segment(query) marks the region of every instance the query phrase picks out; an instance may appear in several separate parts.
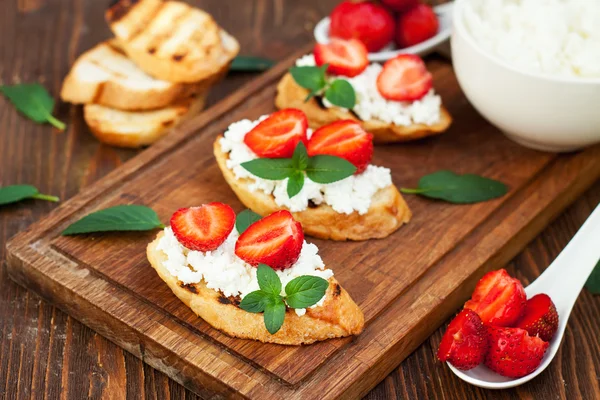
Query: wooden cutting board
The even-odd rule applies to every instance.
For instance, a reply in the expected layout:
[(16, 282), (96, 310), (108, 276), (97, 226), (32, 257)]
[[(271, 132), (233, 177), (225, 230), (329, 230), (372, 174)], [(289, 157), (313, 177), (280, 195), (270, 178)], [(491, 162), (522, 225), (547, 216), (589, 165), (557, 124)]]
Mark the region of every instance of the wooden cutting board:
[(319, 246), (321, 256), (365, 313), (366, 329), (359, 337), (327, 341), (309, 346), (287, 347), (231, 338), (210, 327), (183, 305), (153, 271), (145, 257), (145, 248), (157, 232), (97, 234), (62, 238), (59, 233), (72, 222), (93, 211), (117, 204), (135, 203), (151, 206), (165, 222), (177, 208), (215, 201), (228, 202), (238, 211), (244, 208), (222, 178), (212, 154), (212, 141), (231, 123), (244, 118), (254, 119), (272, 111), (276, 83), (303, 50), (169, 135), (20, 234), (8, 244), (8, 270), (11, 277), (156, 368), (205, 397), (220, 396), (257, 399), (311, 399), (358, 398), (379, 382), (463, 303), (482, 274), (509, 261), (559, 213), (600, 176), (600, 146), (569, 155), (555, 155), (528, 150), (511, 142), (478, 115), (459, 89), (451, 65), (442, 60), (431, 60), (428, 65), (435, 78), (435, 85), (455, 121), (450, 131), (441, 136), (407, 144), (376, 147), (373, 164), (390, 167), (397, 186), (414, 187), (421, 176), (445, 168), (461, 173), (475, 173), (503, 181), (510, 186), (510, 193), (501, 199), (474, 205), (454, 205), (413, 196), (406, 198), (415, 216), (410, 223), (386, 239), (363, 242), (336, 242), (310, 239)]

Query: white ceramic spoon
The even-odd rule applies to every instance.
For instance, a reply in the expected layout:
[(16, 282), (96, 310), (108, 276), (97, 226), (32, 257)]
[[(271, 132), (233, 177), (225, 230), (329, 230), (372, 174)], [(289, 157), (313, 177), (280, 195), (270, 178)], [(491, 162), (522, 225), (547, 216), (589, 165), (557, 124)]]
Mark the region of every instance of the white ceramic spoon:
[(547, 367), (555, 356), (562, 340), (570, 313), (581, 290), (600, 258), (600, 204), (590, 216), (565, 248), (548, 268), (532, 283), (525, 290), (528, 298), (540, 293), (545, 293), (549, 295), (555, 304), (559, 315), (559, 328), (549, 346), (540, 366), (533, 373), (518, 379), (506, 378), (495, 373), (483, 365), (468, 371), (460, 371), (448, 363), (448, 365), (456, 375), (465, 381), (476, 386), (489, 389), (503, 389), (518, 386), (536, 377)]
[[(452, 10), (454, 5), (453, 1), (434, 7), (434, 10), (438, 17), (439, 23), (439, 29), (437, 34), (431, 38), (419, 44), (402, 49), (396, 49), (394, 45), (389, 45), (381, 51), (374, 53), (369, 53), (369, 60), (372, 62), (382, 62), (394, 57), (399, 54), (406, 53), (416, 54), (424, 56), (434, 51), (449, 39), (452, 29)], [(314, 30), (314, 35), (317, 42), (326, 44), (329, 40), (330, 17), (327, 17), (318, 22)]]

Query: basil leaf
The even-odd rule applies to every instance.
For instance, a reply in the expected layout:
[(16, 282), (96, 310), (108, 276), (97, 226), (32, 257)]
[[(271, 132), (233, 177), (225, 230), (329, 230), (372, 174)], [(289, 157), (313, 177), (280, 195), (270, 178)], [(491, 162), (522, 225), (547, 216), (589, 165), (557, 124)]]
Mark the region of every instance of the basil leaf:
[(267, 294), (261, 290), (257, 290), (248, 294), (244, 297), (240, 303), (239, 307), (244, 310), (248, 312), (255, 313), (259, 313), (265, 310)]
[(264, 264), (259, 264), (257, 272), (257, 278), (259, 286), (262, 291), (276, 296), (280, 296), (282, 285), (279, 277), (273, 269), (268, 266)]
[(294, 168), (298, 170), (303, 171), (307, 168), (309, 158), (306, 147), (303, 142), (300, 141), (296, 147), (294, 151), (292, 159)]
[(241, 235), (248, 227), (262, 218), (260, 215), (248, 209), (239, 213), (236, 218), (236, 229)]
[(286, 310), (286, 306), (284, 302), (280, 298), (277, 302), (273, 299), (269, 299), (271, 300), (266, 306), (264, 312), (264, 321), (266, 329), (269, 333), (274, 334), (278, 332), (283, 324), (285, 316)]
[(54, 100), (43, 86), (38, 83), (27, 84), (5, 85), (0, 86), (0, 92), (4, 94), (17, 109), (19, 111), (27, 117), (37, 123), (44, 123), (48, 122), (60, 130), (65, 130), (65, 124), (51, 115), (54, 107)]
[(118, 205), (89, 214), (78, 221), (70, 225), (66, 230), (62, 232), (62, 235), (71, 235), (95, 232), (122, 231), (143, 231), (158, 228), (164, 228), (156, 213), (152, 209), (145, 206), (137, 205)]
[(285, 288), (287, 305), (291, 308), (306, 308), (314, 305), (323, 298), (329, 285), (328, 281), (319, 277), (306, 275), (295, 278), (288, 283)]
[(481, 202), (500, 197), (507, 193), (508, 188), (504, 183), (487, 178), (472, 174), (458, 175), (450, 171), (443, 170), (425, 176), (420, 179), (417, 189), (410, 189), (402, 188), (401, 192), (406, 193), (419, 194), (426, 197), (444, 200), (452, 203), (463, 204)]
[(324, 69), (320, 67), (312, 66), (296, 66), (289, 69), (290, 73), (297, 84), (302, 87), (311, 91), (312, 92), (316, 92), (324, 88), (326, 84), (325, 73), (326, 68)]
[(259, 72), (267, 70), (275, 64), (272, 60), (264, 58), (252, 56), (237, 56), (233, 61), (230, 66), (229, 70), (232, 71), (255, 72)]
[(290, 199), (292, 198), (300, 192), (304, 184), (304, 173), (300, 171), (296, 171), (288, 178), (287, 189), (287, 193)]
[(239, 164), (254, 175), (264, 179), (273, 180), (283, 180), (292, 174), (295, 170), (292, 159), (284, 159), (280, 158), (278, 159), (260, 158)]
[(600, 294), (600, 262), (598, 262), (598, 263), (592, 272), (585, 285), (586, 287), (591, 293), (596, 294)]
[(356, 171), (356, 167), (351, 163), (344, 159), (339, 157), (327, 155), (317, 155), (319, 156), (310, 157), (306, 171), (307, 176), (314, 182), (323, 184), (332, 183), (346, 178), (353, 175)]
[(4, 187), (0, 187), (0, 205), (4, 205), (14, 203), (26, 199), (37, 199), (50, 201), (54, 202), (58, 202), (59, 198), (55, 196), (40, 194), (37, 188), (33, 186), (29, 185), (12, 185)]
[(332, 104), (343, 108), (350, 109), (354, 108), (356, 101), (356, 95), (354, 90), (352, 86), (347, 80), (338, 79), (333, 82), (325, 92), (325, 98)]

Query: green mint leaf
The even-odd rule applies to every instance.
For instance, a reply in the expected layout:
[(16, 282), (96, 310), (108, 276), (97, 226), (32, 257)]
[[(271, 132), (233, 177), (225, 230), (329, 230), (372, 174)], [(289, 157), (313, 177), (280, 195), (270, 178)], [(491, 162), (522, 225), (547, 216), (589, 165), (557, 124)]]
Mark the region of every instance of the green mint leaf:
[(264, 264), (259, 264), (257, 272), (257, 278), (259, 286), (262, 291), (275, 296), (280, 296), (282, 285), (279, 277), (273, 269), (268, 266)]
[(241, 235), (248, 227), (262, 218), (260, 215), (248, 209), (241, 212), (237, 215), (235, 224), (237, 232)]
[(329, 285), (328, 281), (320, 277), (304, 275), (291, 280), (285, 287), (287, 305), (291, 308), (306, 308), (314, 305), (324, 296)]
[(306, 171), (307, 176), (314, 182), (323, 184), (332, 183), (346, 178), (353, 175), (356, 171), (356, 167), (351, 163), (344, 159), (336, 156), (326, 155), (317, 155), (319, 156), (310, 157)]
[(292, 157), (294, 169), (295, 168), (300, 171), (304, 171), (307, 167), (309, 158), (306, 147), (303, 142), (300, 141), (296, 147)]
[(118, 205), (89, 214), (78, 221), (70, 225), (66, 230), (62, 232), (62, 235), (72, 235), (95, 232), (124, 231), (142, 231), (155, 229), (164, 227), (155, 211), (145, 206), (137, 205)]
[(276, 159), (264, 158), (260, 158), (239, 164), (244, 168), (253, 174), (261, 178), (271, 180), (283, 180), (292, 174), (295, 170), (292, 159), (288, 159), (280, 158)]
[(264, 321), (266, 329), (269, 333), (274, 334), (278, 332), (283, 324), (285, 316), (286, 310), (286, 306), (281, 298), (277, 299), (278, 300), (271, 298), (265, 308), (264, 313)]
[(43, 86), (38, 83), (27, 84), (5, 85), (0, 86), (0, 92), (5, 95), (17, 109), (20, 112), (30, 119), (37, 123), (49, 123), (61, 130), (65, 130), (65, 124), (52, 116), (54, 104), (54, 100)]
[(255, 313), (259, 313), (264, 311), (266, 306), (267, 300), (266, 300), (269, 296), (268, 294), (260, 290), (258, 290), (248, 294), (244, 297), (240, 303), (239, 307), (244, 310), (248, 312)]
[(292, 198), (300, 192), (304, 184), (305, 177), (303, 172), (299, 171), (295, 171), (288, 179), (287, 188), (287, 193), (290, 199)]
[(259, 72), (267, 70), (275, 64), (272, 60), (264, 58), (252, 56), (237, 56), (233, 61), (230, 66), (229, 71), (254, 72)]
[(443, 200), (453, 203), (462, 204), (482, 202), (503, 196), (507, 193), (508, 188), (504, 183), (487, 178), (472, 174), (458, 175), (450, 171), (442, 170), (423, 177), (419, 180), (418, 188), (414, 189), (409, 189), (403, 188), (399, 191), (406, 193), (419, 194), (426, 197)]
[(342, 79), (338, 79), (331, 83), (331, 84), (325, 92), (325, 98), (332, 104), (343, 108), (350, 109), (354, 108), (356, 101), (356, 95), (354, 90), (352, 86), (348, 81)]
[(37, 188), (33, 186), (29, 185), (11, 185), (4, 187), (0, 187), (0, 206), (13, 203), (18, 202), (25, 199), (36, 199), (57, 202), (59, 201), (59, 198), (55, 196), (40, 194)]
[(298, 85), (313, 92), (317, 92), (324, 88), (326, 84), (325, 74), (325, 70), (319, 67), (313, 66), (302, 66), (300, 67), (296, 66), (289, 69), (290, 73), (295, 81)]
[(600, 262), (598, 262), (598, 263), (592, 272), (585, 285), (586, 287), (591, 293), (596, 294), (600, 294)]

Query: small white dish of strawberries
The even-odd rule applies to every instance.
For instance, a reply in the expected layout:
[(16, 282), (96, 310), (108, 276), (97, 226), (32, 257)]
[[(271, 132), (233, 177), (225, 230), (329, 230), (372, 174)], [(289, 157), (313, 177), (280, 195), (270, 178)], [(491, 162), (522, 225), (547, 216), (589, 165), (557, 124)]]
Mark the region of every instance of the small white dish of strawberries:
[(512, 277), (503, 269), (487, 273), (477, 284), (470, 300), (466, 302), (462, 311), (450, 322), (439, 346), (437, 355), (439, 360), (446, 363), (457, 376), (469, 383), (486, 389), (503, 389), (518, 386), (536, 377), (548, 366), (556, 354), (562, 340), (570, 313), (580, 292), (600, 258), (600, 247), (597, 242), (600, 231), (600, 206), (598, 206), (566, 247), (541, 276), (524, 289), (520, 281)]
[(433, 51), (448, 40), (451, 34), (452, 26), (452, 14), (453, 2), (446, 3), (432, 8), (418, 0), (385, 0), (375, 1), (371, 0), (359, 1), (344, 0), (333, 10), (329, 17), (324, 18), (315, 26), (314, 35), (317, 42), (322, 43), (328, 43), (330, 38), (357, 39), (364, 43), (369, 51), (369, 61), (374, 62), (386, 61), (400, 54), (415, 54), (423, 56)]

